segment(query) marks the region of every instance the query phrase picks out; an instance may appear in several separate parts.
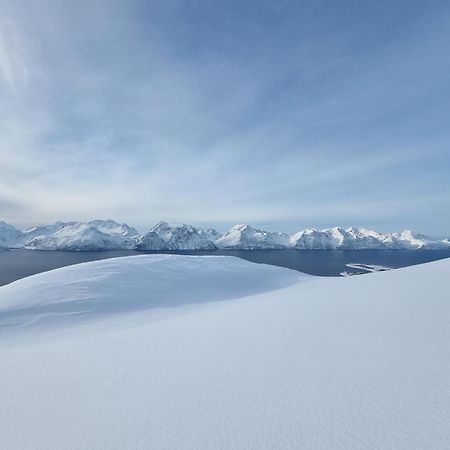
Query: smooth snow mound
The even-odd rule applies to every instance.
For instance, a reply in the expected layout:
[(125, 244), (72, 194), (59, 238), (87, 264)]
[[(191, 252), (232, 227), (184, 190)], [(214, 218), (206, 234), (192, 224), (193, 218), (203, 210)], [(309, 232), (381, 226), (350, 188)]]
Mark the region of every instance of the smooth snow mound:
[(6, 327), (19, 327), (54, 324), (58, 324), (102, 317), (115, 313), (120, 313), (157, 308), (163, 308), (243, 297), (285, 287), (311, 276), (269, 265), (258, 265), (235, 257), (217, 256), (142, 255), (101, 260), (61, 268), (19, 280), (0, 289), (0, 335)]
[[(342, 449), (450, 449), (450, 326), (450, 259), (413, 267), (349, 278), (325, 278), (305, 276), (285, 269), (259, 265), (227, 257), (145, 256), (93, 262), (40, 274), (0, 288), (0, 317), (3, 325), (0, 340), (0, 448), (11, 449)], [(41, 319), (39, 328), (29, 326), (34, 313), (39, 318), (43, 308), (55, 308), (57, 328)], [(68, 328), (57, 318), (84, 311), (91, 320), (77, 321)]]

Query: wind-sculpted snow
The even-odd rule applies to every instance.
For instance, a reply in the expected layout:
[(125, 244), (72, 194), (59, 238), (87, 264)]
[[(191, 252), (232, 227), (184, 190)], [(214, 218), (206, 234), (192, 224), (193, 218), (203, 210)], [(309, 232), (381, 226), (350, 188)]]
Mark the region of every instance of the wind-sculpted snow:
[(228, 257), (144, 256), (82, 264), (35, 276), (0, 288), (0, 399), (0, 449), (249, 449), (312, 449), (335, 450), (423, 449), (444, 450), (449, 449), (450, 395), (449, 327), (450, 303), (450, 259), (419, 266), (347, 278), (326, 278), (306, 276), (284, 269), (259, 265)]
[(138, 256), (97, 261), (62, 268), (23, 279), (0, 289), (0, 327), (24, 327), (28, 325), (67, 323), (115, 313), (158, 308), (164, 308), (201, 302), (223, 300), (250, 295), (283, 287), (308, 277), (298, 272), (267, 265), (258, 265), (233, 257), (213, 256), (209, 257), (164, 255), (144, 255)]

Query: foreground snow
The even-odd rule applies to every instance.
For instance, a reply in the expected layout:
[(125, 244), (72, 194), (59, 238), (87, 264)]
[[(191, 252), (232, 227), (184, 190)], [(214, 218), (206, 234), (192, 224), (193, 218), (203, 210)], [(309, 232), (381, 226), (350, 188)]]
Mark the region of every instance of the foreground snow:
[(298, 272), (267, 265), (257, 265), (237, 258), (207, 256), (203, 257), (168, 255), (145, 255), (134, 257), (123, 257), (85, 263), (73, 266), (69, 266), (25, 278), (0, 288), (0, 335), (26, 327), (47, 329), (49, 325), (58, 326), (96, 320), (107, 317), (114, 313), (129, 313), (134, 311), (151, 312), (156, 309), (236, 298), (281, 288), (310, 276)]
[(147, 448), (162, 449), (388, 449), (449, 448), (450, 394), (450, 331), (448, 324), (450, 309), (450, 259), (398, 270), (348, 278), (317, 278), (281, 268), (255, 264), (228, 257), (140, 256), (82, 264), (40, 274), (0, 288), (0, 399), (0, 447), (11, 449)]

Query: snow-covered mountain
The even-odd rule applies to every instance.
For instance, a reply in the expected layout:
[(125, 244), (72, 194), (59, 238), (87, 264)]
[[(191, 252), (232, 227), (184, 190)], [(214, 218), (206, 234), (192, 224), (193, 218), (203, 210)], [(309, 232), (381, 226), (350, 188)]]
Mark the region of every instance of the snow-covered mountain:
[(354, 228), (345, 229), (338, 227), (322, 230), (310, 229), (306, 229), (294, 234), (291, 238), (291, 244), (293, 248), (298, 249), (318, 250), (331, 249), (343, 249), (347, 250), (366, 249), (372, 249), (385, 248), (384, 239), (384, 235), (370, 230)]
[(88, 223), (88, 225), (92, 226), (97, 229), (97, 230), (114, 238), (117, 244), (118, 248), (131, 249), (135, 248), (136, 244), (136, 240), (138, 239), (139, 235), (138, 231), (135, 228), (131, 227), (125, 223), (120, 224), (113, 220), (110, 219), (106, 220), (94, 220)]
[(25, 248), (39, 250), (77, 250), (90, 251), (134, 248), (136, 244), (135, 240), (138, 236), (138, 231), (126, 224), (120, 224), (112, 220), (95, 220), (88, 223), (72, 222), (58, 222), (48, 225), (43, 225), (26, 230), (23, 234), (24, 235), (23, 244)]
[(134, 247), (138, 250), (169, 250), (169, 248), (165, 241), (161, 239), (161, 238), (157, 233), (153, 231), (149, 231), (149, 232), (142, 236), (137, 239)]
[(337, 227), (335, 228), (321, 230), (313, 229), (306, 229), (292, 235), (290, 241), (292, 248), (299, 249), (317, 250), (332, 249), (352, 250), (369, 249), (443, 249), (450, 248), (448, 241), (433, 240), (423, 235), (416, 234), (409, 230), (405, 230), (400, 233), (381, 233), (363, 228), (351, 228), (345, 229)]
[(213, 242), (217, 240), (223, 236), (220, 232), (213, 228), (209, 228), (205, 229), (196, 229), (198, 234), (202, 237), (203, 237)]
[(29, 249), (50, 250), (69, 250), (92, 251), (117, 249), (121, 248), (119, 242), (116, 237), (103, 233), (94, 227), (84, 223), (69, 223), (64, 226), (53, 233), (41, 234), (26, 242), (25, 247)]
[(51, 235), (59, 231), (65, 227), (70, 226), (77, 224), (77, 222), (66, 222), (58, 221), (53, 224), (41, 225), (25, 230), (24, 233), (25, 243), (29, 242), (35, 238), (38, 237)]
[(99, 250), (122, 249), (153, 250), (197, 250), (238, 249), (242, 250), (263, 249), (327, 250), (332, 249), (352, 250), (371, 249), (450, 249), (450, 240), (434, 240), (426, 236), (407, 230), (397, 233), (382, 233), (364, 228), (342, 228), (338, 227), (320, 230), (312, 228), (304, 229), (290, 236), (285, 233), (271, 232), (251, 227), (247, 224), (236, 225), (223, 235), (213, 228), (201, 229), (185, 224), (171, 224), (161, 221), (147, 233), (141, 236), (136, 229), (126, 224), (121, 224), (112, 220), (94, 220), (88, 223), (72, 222), (57, 222), (53, 224), (34, 227), (23, 232), (0, 220), (0, 248), (24, 248), (42, 250)]
[[(190, 225), (184, 224), (171, 224), (161, 221), (151, 229), (150, 233), (155, 233), (165, 244), (168, 250), (214, 250), (216, 247), (213, 241), (207, 236), (212, 236), (211, 232), (197, 230), (197, 229)], [(152, 237), (152, 244), (153, 242), (153, 235)]]
[(240, 224), (231, 228), (227, 233), (214, 242), (218, 248), (231, 249), (241, 249), (245, 250), (254, 249), (282, 249), (290, 247), (289, 239), (289, 235), (282, 233), (276, 233), (254, 228), (247, 224)]
[(0, 248), (8, 248), (21, 247), (23, 244), (23, 233), (19, 230), (3, 221), (0, 221)]
[(405, 230), (400, 233), (393, 233), (392, 237), (395, 248), (414, 249), (435, 249), (450, 248), (450, 244), (447, 240), (437, 241), (430, 238), (422, 234), (414, 233), (410, 230)]
[(94, 227), (98, 230), (106, 234), (121, 237), (125, 240), (138, 236), (138, 232), (135, 228), (131, 227), (125, 223), (120, 224), (113, 220), (110, 219), (106, 220), (93, 220), (87, 224)]

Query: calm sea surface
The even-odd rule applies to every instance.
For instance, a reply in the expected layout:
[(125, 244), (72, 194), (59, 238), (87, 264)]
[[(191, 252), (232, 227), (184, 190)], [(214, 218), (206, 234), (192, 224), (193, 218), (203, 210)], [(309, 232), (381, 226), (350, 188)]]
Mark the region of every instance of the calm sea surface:
[[(227, 255), (239, 257), (253, 262), (270, 264), (293, 269), (318, 276), (338, 276), (342, 271), (354, 272), (358, 271), (345, 266), (350, 263), (373, 264), (395, 268), (408, 266), (450, 257), (450, 250), (433, 251), (429, 250), (370, 250), (348, 251), (339, 250), (313, 251), (285, 250), (253, 250), (249, 251), (227, 250), (205, 252), (190, 251), (182, 252), (170, 252), (176, 254), (205, 255)], [(55, 251), (34, 251), (22, 250), (0, 251), (0, 285), (4, 285), (27, 276), (57, 268), (84, 262), (102, 259), (142, 254), (142, 252), (132, 251), (71, 252)], [(162, 252), (146, 252), (154, 254)]]

